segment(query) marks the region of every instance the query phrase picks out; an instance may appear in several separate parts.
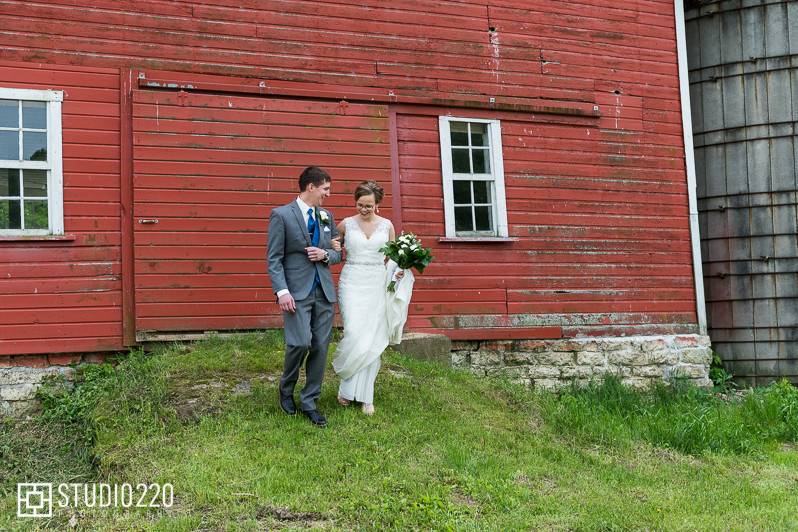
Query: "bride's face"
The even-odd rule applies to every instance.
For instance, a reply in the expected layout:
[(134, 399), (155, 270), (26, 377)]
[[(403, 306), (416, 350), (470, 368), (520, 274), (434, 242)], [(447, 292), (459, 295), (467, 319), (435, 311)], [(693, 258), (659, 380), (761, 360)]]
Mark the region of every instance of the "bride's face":
[(362, 196), (356, 200), (356, 208), (361, 217), (368, 219), (374, 215), (375, 209), (377, 205), (373, 194), (369, 194), (371, 195)]

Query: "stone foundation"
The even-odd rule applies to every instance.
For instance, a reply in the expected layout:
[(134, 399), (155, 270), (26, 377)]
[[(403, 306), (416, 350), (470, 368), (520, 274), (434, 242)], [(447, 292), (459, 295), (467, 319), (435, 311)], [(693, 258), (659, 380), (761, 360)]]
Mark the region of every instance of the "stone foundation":
[(711, 354), (709, 337), (698, 335), (668, 335), (661, 336), (610, 337), (551, 340), (459, 341), (452, 344), (452, 363), (454, 367), (466, 368), (479, 375), (505, 375), (525, 385), (556, 391), (575, 382), (579, 384), (587, 383), (591, 377), (599, 377), (608, 373), (618, 375), (624, 383), (639, 388), (645, 388), (655, 383), (680, 378), (686, 379), (702, 387), (710, 386), (709, 369)]
[(39, 407), (39, 403), (36, 399), (36, 392), (47, 377), (55, 375), (63, 375), (69, 382), (73, 378), (74, 365), (82, 363), (102, 363), (105, 359), (105, 354), (93, 353), (81, 355), (24, 355), (0, 357), (0, 417), (7, 415), (19, 417), (33, 412)]

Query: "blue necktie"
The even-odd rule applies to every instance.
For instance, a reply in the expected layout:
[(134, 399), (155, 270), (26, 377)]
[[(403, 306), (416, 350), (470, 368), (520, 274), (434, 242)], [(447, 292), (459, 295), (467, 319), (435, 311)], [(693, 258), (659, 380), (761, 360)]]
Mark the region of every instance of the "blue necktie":
[(317, 247), (319, 243), (319, 228), (317, 223), (313, 216), (313, 208), (309, 208), (307, 212), (308, 212), (308, 221), (307, 226), (309, 235), (311, 236), (311, 240), (312, 246)]
[[(319, 243), (320, 236), (318, 223), (316, 221), (313, 216), (313, 209), (312, 207), (307, 210), (308, 218), (307, 227), (309, 235), (311, 236), (311, 242), (312, 246), (317, 247)], [(314, 278), (313, 288), (321, 283), (317, 269)]]

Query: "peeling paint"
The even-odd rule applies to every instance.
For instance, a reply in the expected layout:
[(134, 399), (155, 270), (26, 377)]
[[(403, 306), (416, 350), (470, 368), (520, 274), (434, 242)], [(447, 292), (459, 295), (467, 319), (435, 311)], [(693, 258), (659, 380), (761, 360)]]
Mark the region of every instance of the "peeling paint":
[(500, 81), (499, 74), (501, 59), (501, 55), (499, 37), (498, 32), (494, 31), (489, 31), (489, 39), (492, 50), (492, 56), (489, 62), (489, 68), (493, 74), (495, 83), (498, 85)]

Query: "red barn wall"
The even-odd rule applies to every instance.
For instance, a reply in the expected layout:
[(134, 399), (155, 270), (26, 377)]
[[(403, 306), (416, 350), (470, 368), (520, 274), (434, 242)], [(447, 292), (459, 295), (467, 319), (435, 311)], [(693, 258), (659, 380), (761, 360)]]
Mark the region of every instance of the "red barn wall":
[[(535, 337), (696, 331), (673, 12), (670, 0), (543, 2), (466, 2), (410, 0), (400, 5), (374, 1), (241, 0), (232, 8), (210, 0), (174, 1), (94, 1), (82, 7), (72, 0), (44, 2), (0, 1), (0, 86), (65, 89), (64, 114), (65, 230), (75, 241), (0, 243), (0, 354), (121, 349), (120, 145), (120, 70), (171, 71), (175, 80), (240, 78), (283, 81), (282, 102), (310, 97), (320, 109), (347, 98), (354, 108), (373, 94), (397, 116), (395, 133), (386, 131), (386, 122), (370, 127), (380, 140), (370, 146), (380, 163), (360, 165), (363, 146), (338, 145), (350, 162), (327, 160), (340, 187), (330, 204), (338, 218), (350, 214), (348, 192), (358, 179), (376, 178), (392, 191), (386, 139), (395, 134), (404, 229), (418, 231), (439, 258), (419, 280), (409, 323), (412, 328), (496, 336), (495, 327), (514, 327), (498, 334)], [(209, 150), (198, 149), (192, 123), (202, 121), (202, 95), (189, 94), (187, 102), (175, 102), (176, 94), (136, 89), (128, 123), (133, 139), (136, 216), (150, 216), (151, 210), (221, 191), (218, 202), (247, 212), (240, 227), (218, 220), (179, 235), (181, 257), (164, 257), (165, 236), (137, 234), (135, 291), (139, 329), (154, 330), (266, 326), (280, 323), (270, 302), (265, 266), (266, 211), (291, 198), (294, 177), (305, 163), (325, 163), (330, 146), (321, 142), (281, 163), (251, 154), (250, 164), (262, 180), (253, 186), (235, 171), (192, 182), (179, 176), (170, 157), (213, 157), (218, 171), (230, 155), (221, 137)], [(472, 244), (437, 242), (444, 232), (436, 112), (502, 119), (511, 243)], [(235, 280), (198, 273), (177, 287), (154, 270), (173, 267), (180, 261), (222, 260), (199, 251), (200, 242), (222, 242), (243, 227), (250, 233), (235, 237), (248, 264)], [(151, 127), (153, 99), (163, 98), (163, 109), (183, 107), (189, 114), (156, 130)], [(196, 299), (209, 315), (187, 315), (179, 306)], [(316, 112), (297, 112), (290, 129), (306, 124)], [(172, 180), (173, 202), (163, 196), (159, 179)], [(186, 127), (176, 144), (169, 144), (169, 126)], [(268, 143), (279, 135), (253, 133), (254, 142)], [(180, 216), (161, 210), (158, 215), (178, 224)], [(227, 95), (253, 103), (258, 95)], [(230, 127), (228, 116), (219, 116), (218, 127)]]
[[(434, 247), (437, 260), (420, 276), (408, 323), (415, 330), (445, 330), (452, 337), (495, 336), (504, 332), (484, 328), (513, 326), (523, 337), (571, 337), (579, 335), (618, 335), (692, 331), (695, 320), (695, 294), (693, 285), (689, 228), (686, 215), (687, 197), (680, 171), (672, 168), (674, 147), (649, 145), (647, 159), (618, 157), (617, 153), (635, 149), (634, 141), (622, 141), (596, 127), (543, 121), (533, 122), (516, 114), (470, 111), (468, 116), (501, 118), (509, 228), (515, 242), (482, 244), (436, 242), (444, 231), (437, 114), (398, 114), (399, 161), (404, 228), (415, 232)], [(616, 178), (619, 171), (637, 175), (635, 180)], [(644, 168), (659, 159), (665, 163), (663, 169)], [(617, 157), (623, 161), (606, 162)]]
[(134, 218), (158, 220), (157, 224), (135, 224), (135, 280), (136, 328), (140, 336), (165, 331), (229, 329), (253, 329), (283, 325), (267, 275), (266, 252), (269, 213), (272, 207), (291, 202), (298, 193), (297, 178), (310, 159), (333, 175), (333, 206), (333, 216), (343, 216), (342, 206), (351, 204), (349, 192), (363, 179), (376, 179), (390, 184), (390, 160), (387, 106), (306, 100), (146, 91), (136, 91), (134, 98)]
[[(519, 10), (515, 1), (464, 2), (412, 0), (400, 4), (371, 1), (240, 0), (232, 8), (217, 0), (163, 1), (98, 0), (79, 5), (73, 0), (55, 0), (44, 3), (8, 0), (0, 2), (0, 55), (1, 59), (197, 72), (338, 85), (393, 89), (399, 94), (422, 93), (435, 96), (470, 94), (528, 100), (532, 98), (593, 101), (599, 93), (610, 93), (617, 88), (635, 99), (625, 106), (631, 111), (613, 116), (627, 129), (639, 126), (643, 108), (655, 123), (664, 116), (678, 135), (678, 92), (673, 5), (669, 0), (634, 0), (621, 4), (607, 0), (584, 0), (576, 2), (529, 1)], [(643, 103), (645, 97), (667, 101)]]
[(74, 240), (16, 242), (0, 240), (0, 354), (18, 354), (121, 349), (122, 345), (120, 205), (119, 73), (117, 69), (12, 64), (3, 62), (0, 66), (0, 85), (4, 87), (63, 90), (65, 94), (62, 109), (64, 196), (64, 226)]

